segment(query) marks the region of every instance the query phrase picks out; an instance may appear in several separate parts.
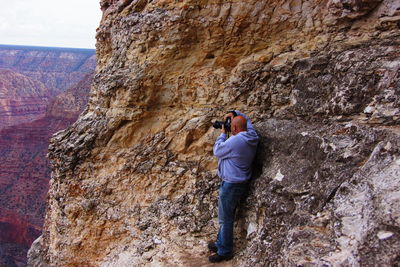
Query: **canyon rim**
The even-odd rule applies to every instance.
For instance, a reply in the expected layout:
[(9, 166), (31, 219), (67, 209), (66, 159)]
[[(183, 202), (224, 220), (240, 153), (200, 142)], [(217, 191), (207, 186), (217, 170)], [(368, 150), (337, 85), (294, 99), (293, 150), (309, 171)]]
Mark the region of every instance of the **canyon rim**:
[(52, 171), (44, 229), (41, 237), (34, 242), (29, 253), (29, 266), (203, 266), (207, 259), (206, 243), (217, 232), (216, 204), (219, 179), (216, 174), (216, 160), (211, 153), (218, 132), (211, 127), (211, 122), (233, 108), (249, 114), (261, 139), (249, 196), (240, 210), (236, 227), (236, 253), (232, 266), (397, 266), (400, 262), (400, 164), (399, 147), (400, 85), (399, 70), (400, 2), (387, 0), (238, 1), (102, 0), (103, 17), (97, 33), (97, 66), (88, 106), (72, 126), (54, 136), (49, 149)]

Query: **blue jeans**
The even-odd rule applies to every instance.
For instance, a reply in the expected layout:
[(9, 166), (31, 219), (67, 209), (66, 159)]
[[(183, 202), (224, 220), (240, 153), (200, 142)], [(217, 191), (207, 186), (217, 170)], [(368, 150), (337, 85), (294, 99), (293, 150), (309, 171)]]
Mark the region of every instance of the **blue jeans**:
[(234, 223), (235, 211), (240, 201), (246, 192), (248, 187), (248, 183), (229, 183), (222, 181), (219, 192), (218, 211), (218, 216), (220, 228), (218, 233), (216, 245), (218, 249), (218, 255), (228, 255), (233, 253), (233, 229)]

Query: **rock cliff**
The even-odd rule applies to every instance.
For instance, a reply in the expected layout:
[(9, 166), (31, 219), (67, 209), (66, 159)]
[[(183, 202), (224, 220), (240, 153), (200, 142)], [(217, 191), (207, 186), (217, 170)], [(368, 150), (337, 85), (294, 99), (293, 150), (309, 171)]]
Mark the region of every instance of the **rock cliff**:
[[(93, 75), (89, 74), (79, 83), (53, 99), (48, 106), (43, 108), (41, 118), (27, 123), (22, 123), (0, 130), (0, 266), (2, 266), (2, 260), (19, 264), (18, 266), (26, 265), (26, 254), (31, 244), (41, 233), (44, 217), (46, 198), (50, 176), (50, 167), (46, 155), (48, 151), (49, 139), (55, 132), (65, 129), (75, 121), (86, 105)], [(7, 263), (3, 263), (7, 266), (14, 266)]]
[(259, 149), (249, 195), (239, 212), (236, 227), (236, 256), (230, 264), (236, 266), (391, 266), (400, 264), (400, 158), (399, 147), (400, 83), (399, 70), (400, 2), (392, 0), (259, 1), (253, 0), (239, 1), (101, 0), (103, 16), (97, 35), (97, 69), (88, 108), (70, 128), (57, 134), (51, 141), (49, 156), (52, 163), (52, 175), (43, 235), (34, 242), (29, 254), (29, 266), (199, 266), (206, 264), (206, 241), (215, 237), (217, 229), (216, 204), (219, 180), (215, 171), (217, 163), (212, 154), (212, 147), (218, 132), (211, 127), (211, 121), (222, 117), (226, 110), (236, 108), (250, 115), (262, 139)]

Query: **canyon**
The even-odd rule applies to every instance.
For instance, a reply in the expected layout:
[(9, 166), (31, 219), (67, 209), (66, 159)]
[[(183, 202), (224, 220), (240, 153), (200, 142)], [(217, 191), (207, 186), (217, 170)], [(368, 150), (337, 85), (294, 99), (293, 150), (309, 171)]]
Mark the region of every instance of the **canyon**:
[(0, 129), (11, 125), (32, 121), (41, 117), (45, 114), (47, 105), (49, 100), (79, 82), (88, 73), (94, 70), (95, 62), (95, 51), (92, 49), (83, 49), (61, 48), (6, 45), (0, 45)]
[(303, 1), (299, 0), (242, 1), (100, 0), (103, 16), (97, 34), (97, 66), (87, 107), (72, 126), (52, 136), (48, 154), (52, 172), (42, 235), (32, 245), (28, 254), (28, 266), (207, 266), (207, 241), (214, 239), (218, 229), (217, 206), (219, 179), (216, 172), (217, 162), (211, 151), (219, 131), (212, 128), (211, 122), (222, 117), (228, 110), (237, 109), (250, 116), (261, 139), (248, 196), (239, 210), (235, 227), (235, 258), (227, 266), (396, 266), (400, 264), (400, 138), (400, 26), (400, 2), (392, 0)]
[[(15, 53), (19, 46), (5, 52), (0, 46), (1, 54), (0, 59), (4, 64), (4, 58), (13, 62), (12, 69), (0, 69), (0, 87), (1, 97), (0, 114), (1, 118), (0, 125), (0, 266), (25, 266), (27, 261), (26, 254), (28, 249), (32, 243), (41, 233), (44, 217), (46, 197), (49, 186), (50, 174), (50, 168), (47, 154), (50, 137), (59, 130), (63, 130), (73, 123), (86, 106), (95, 65), (91, 62), (91, 71), (84, 69), (75, 76), (81, 80), (66, 90), (54, 87), (50, 84), (45, 85), (45, 80), (40, 81), (18, 72), (27, 67), (18, 65), (17, 61), (24, 62), (43, 62), (41, 57), (35, 59), (36, 50), (57, 50), (59, 54), (69, 55), (66, 51), (52, 48), (32, 48), (31, 54), (26, 50)], [(59, 84), (70, 84), (70, 73), (65, 72), (63, 77), (63, 68), (56, 74)], [(37, 69), (37, 74), (50, 77), (44, 66), (39, 68), (38, 65), (29, 64), (31, 74)], [(47, 56), (47, 64), (62, 66), (63, 61), (57, 63), (59, 57)], [(68, 65), (80, 64), (81, 59), (76, 60), (73, 52), (69, 57)], [(12, 54), (18, 54), (17, 59), (12, 59)], [(95, 57), (93, 49), (90, 57)]]
[(0, 45), (0, 68), (12, 70), (38, 81), (42, 82), (45, 86), (59, 92), (64, 91), (79, 82), (87, 73), (92, 71), (96, 61), (95, 52), (93, 49), (70, 48), (50, 47), (23, 46), (19, 45)]
[(44, 84), (40, 82), (18, 73), (7, 69), (0, 69), (0, 115), (1, 119), (0, 124), (0, 129), (9, 126), (20, 123), (32, 121), (40, 117), (45, 113), (47, 105), (50, 99), (56, 95), (56, 92), (53, 92), (47, 88)]

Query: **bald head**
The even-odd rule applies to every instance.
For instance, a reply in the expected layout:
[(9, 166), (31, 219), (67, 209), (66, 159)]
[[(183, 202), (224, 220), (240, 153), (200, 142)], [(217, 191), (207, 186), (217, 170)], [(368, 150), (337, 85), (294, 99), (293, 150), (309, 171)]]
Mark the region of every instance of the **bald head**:
[(235, 135), (240, 132), (245, 131), (247, 131), (247, 119), (242, 116), (237, 116), (233, 118), (231, 123), (231, 127), (233, 135)]

